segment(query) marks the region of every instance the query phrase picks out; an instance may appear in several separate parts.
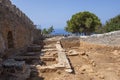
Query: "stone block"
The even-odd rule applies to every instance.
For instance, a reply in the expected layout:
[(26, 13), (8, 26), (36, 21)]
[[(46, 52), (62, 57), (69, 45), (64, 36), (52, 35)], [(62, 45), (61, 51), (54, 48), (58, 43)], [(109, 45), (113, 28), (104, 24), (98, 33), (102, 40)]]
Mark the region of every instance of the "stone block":
[(56, 66), (40, 66), (38, 65), (36, 66), (38, 70), (41, 70), (39, 71), (44, 73), (45, 72), (54, 72), (58, 70), (54, 67)]
[(55, 61), (55, 58), (53, 57), (49, 57), (45, 56), (40, 58), (42, 59), (40, 60), (47, 61)]
[(36, 56), (41, 54), (38, 52), (27, 52), (23, 54), (20, 55), (25, 56)]
[(36, 52), (41, 51), (41, 46), (29, 46), (27, 50), (29, 51), (27, 52)]
[(71, 50), (68, 52), (68, 56), (77, 56), (78, 54), (75, 50)]
[(9, 72), (13, 71), (11, 72), (16, 73), (16, 71), (19, 72), (23, 72), (24, 74), (25, 68), (25, 61), (16, 61), (13, 59), (7, 59), (9, 60), (5, 60), (2, 65), (3, 67), (6, 71), (11, 71)]

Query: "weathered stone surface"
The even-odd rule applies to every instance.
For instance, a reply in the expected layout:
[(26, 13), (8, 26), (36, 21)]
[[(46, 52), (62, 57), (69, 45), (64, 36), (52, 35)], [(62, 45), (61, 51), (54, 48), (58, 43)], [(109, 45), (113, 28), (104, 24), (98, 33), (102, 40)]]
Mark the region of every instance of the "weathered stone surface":
[(65, 51), (60, 44), (60, 41), (58, 41), (56, 45), (57, 50), (60, 51)]
[(40, 59), (40, 57), (38, 56), (16, 56), (11, 58), (14, 58), (12, 59), (21, 60), (29, 60)]
[(5, 60), (2, 65), (3, 65), (4, 69), (8, 71), (9, 71), (13, 70), (13, 72), (15, 68), (15, 71), (20, 71), (24, 73), (25, 69), (25, 62), (23, 61), (16, 61), (13, 59), (7, 59), (9, 60)]
[(36, 56), (40, 54), (39, 52), (27, 52), (23, 54), (20, 55), (23, 56)]
[(43, 47), (46, 49), (52, 48), (56, 48), (55, 47), (54, 45), (48, 45)]
[(62, 52), (65, 50), (61, 47), (60, 43), (57, 42), (56, 47), (58, 51), (58, 63), (62, 65), (65, 65), (63, 66), (67, 69), (65, 71), (72, 73), (71, 72), (73, 71), (70, 64), (68, 59), (65, 53), (66, 52)]
[(50, 55), (50, 57), (46, 56), (42, 57), (40, 57), (41, 60), (46, 61), (55, 61), (55, 57), (51, 57)]
[(71, 69), (65, 69), (66, 72), (71, 73), (74, 71)]
[(91, 73), (93, 73), (95, 71), (93, 70), (91, 65), (84, 65), (82, 66), (81, 66), (79, 70), (82, 72), (85, 71)]
[(28, 48), (28, 52), (36, 52), (41, 51), (41, 46), (37, 45), (35, 46), (29, 46)]
[[(27, 63), (28, 60), (29, 64), (33, 59), (40, 59), (39, 55), (34, 53), (26, 53), (28, 47), (28, 51), (32, 52), (32, 51), (36, 52), (37, 51), (41, 51), (41, 49), (43, 46), (41, 31), (42, 30), (38, 30), (31, 20), (28, 18), (26, 14), (25, 14), (18, 8), (14, 5), (12, 4), (10, 0), (0, 0), (0, 59), (3, 58), (2, 62), (1, 60), (0, 63), (0, 80), (26, 80), (30, 75), (30, 70), (29, 66), (26, 65), (25, 62)], [(29, 46), (32, 44), (39, 44), (39, 46)], [(9, 74), (9, 77), (5, 77), (3, 76), (8, 76)], [(25, 53), (27, 54), (24, 54)], [(4, 78), (1, 78), (2, 77)]]
[(38, 35), (40, 40), (41, 35), (41, 31), (38, 31), (35, 27), (33, 23), (22, 11), (18, 9), (15, 5), (11, 4), (10, 0), (0, 0), (0, 52), (3, 53), (5, 49), (6, 50), (13, 48), (15, 48), (12, 50), (17, 49), (23, 49), (28, 47), (26, 46), (29, 46), (34, 40), (38, 39)]
[(56, 51), (56, 49), (42, 49), (43, 52), (50, 51)]
[(113, 55), (118, 56), (120, 56), (120, 51), (115, 50), (111, 53), (113, 53)]
[(77, 56), (79, 54), (74, 50), (70, 50), (68, 53), (69, 56)]
[(2, 72), (3, 71), (2, 66), (2, 59), (0, 57), (0, 76)]
[(86, 55), (86, 52), (84, 51), (79, 52), (80, 55)]
[(62, 38), (60, 41), (60, 42), (62, 46), (62, 47), (66, 49), (66, 48), (79, 47), (80, 45), (80, 41), (78, 37), (70, 37), (66, 38)]
[(0, 35), (0, 53), (3, 53), (5, 49), (5, 45), (4, 40), (1, 34)]
[[(59, 69), (60, 70), (64, 70), (69, 73), (73, 72), (72, 68), (71, 67), (70, 63), (65, 53), (65, 51), (61, 46), (59, 41), (57, 42), (56, 43), (56, 50), (54, 47), (54, 49), (48, 46), (47, 49), (44, 49), (41, 51), (45, 52), (46, 51), (49, 53), (44, 54), (44, 56), (41, 56), (41, 60), (46, 61), (52, 61), (57, 60), (58, 63), (56, 64), (57, 63), (50, 65), (42, 66), (38, 65), (35, 67), (39, 70), (41, 71), (39, 72), (54, 72), (58, 70)], [(57, 51), (57, 59), (54, 57), (50, 56), (50, 54), (53, 54), (49, 52), (49, 51), (53, 52), (51, 51), (55, 51), (53, 50)]]
[(84, 37), (80, 36), (81, 40), (93, 43), (97, 44), (95, 43), (100, 44), (101, 44), (113, 46), (120, 46), (120, 41), (119, 43), (120, 39), (120, 30), (116, 31), (110, 32), (109, 33), (99, 34), (92, 34), (94, 35)]
[(64, 52), (58, 52), (58, 61), (59, 63), (64, 65), (66, 67), (64, 68), (71, 69), (71, 67), (66, 55)]
[(37, 65), (36, 68), (42, 72), (53, 72), (57, 71), (57, 68), (56, 67), (52, 65), (53, 66), (43, 66)]

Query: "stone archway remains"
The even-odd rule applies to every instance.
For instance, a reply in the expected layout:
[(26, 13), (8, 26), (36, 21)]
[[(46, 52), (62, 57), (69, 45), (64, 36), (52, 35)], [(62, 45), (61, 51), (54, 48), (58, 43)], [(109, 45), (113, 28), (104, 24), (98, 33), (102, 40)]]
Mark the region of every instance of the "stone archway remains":
[(9, 31), (7, 35), (8, 46), (8, 50), (10, 48), (14, 48), (14, 44), (13, 35), (12, 31)]

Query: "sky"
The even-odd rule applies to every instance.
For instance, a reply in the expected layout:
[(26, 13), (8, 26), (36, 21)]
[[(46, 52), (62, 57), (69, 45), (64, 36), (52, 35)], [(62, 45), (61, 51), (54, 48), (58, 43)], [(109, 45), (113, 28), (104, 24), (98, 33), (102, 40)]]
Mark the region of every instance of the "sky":
[(112, 18), (120, 14), (120, 0), (11, 0), (13, 4), (14, 4), (21, 10), (33, 21), (35, 25), (39, 25), (40, 28), (47, 28), (53, 25), (55, 29), (64, 29), (64, 28), (67, 24), (66, 25), (66, 21), (70, 19), (72, 15), (79, 12), (88, 11), (92, 13), (93, 13), (98, 16), (102, 23), (105, 24), (105, 22), (111, 18)]

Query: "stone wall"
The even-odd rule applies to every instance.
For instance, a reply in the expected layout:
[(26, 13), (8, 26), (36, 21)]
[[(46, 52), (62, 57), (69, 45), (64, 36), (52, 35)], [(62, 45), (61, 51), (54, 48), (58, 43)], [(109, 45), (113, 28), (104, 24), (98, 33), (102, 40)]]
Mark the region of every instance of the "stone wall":
[(110, 32), (108, 33), (100, 34), (96, 34), (89, 36), (81, 36), (81, 40), (82, 40), (93, 43), (98, 44), (102, 44), (116, 46), (120, 46), (120, 31), (119, 30), (117, 31)]
[(20, 49), (24, 48), (28, 46), (32, 43), (34, 39), (34, 34), (35, 36), (34, 32), (36, 28), (31, 20), (21, 11), (14, 5), (13, 6), (9, 0), (0, 0), (0, 54), (1, 54), (5, 51), (9, 49)]
[(1, 34), (0, 35), (0, 52), (3, 53), (5, 49), (4, 39), (3, 38)]
[(63, 48), (67, 49), (68, 48), (73, 48), (81, 46), (80, 45), (80, 39), (77, 37), (68, 37), (66, 38), (62, 38), (60, 41)]
[(12, 12), (19, 17), (25, 20), (23, 21), (33, 25), (33, 23), (21, 10), (14, 5), (11, 5), (13, 4), (9, 1), (11, 0), (0, 0), (0, 5), (2, 5), (4, 7), (8, 8), (9, 11)]

